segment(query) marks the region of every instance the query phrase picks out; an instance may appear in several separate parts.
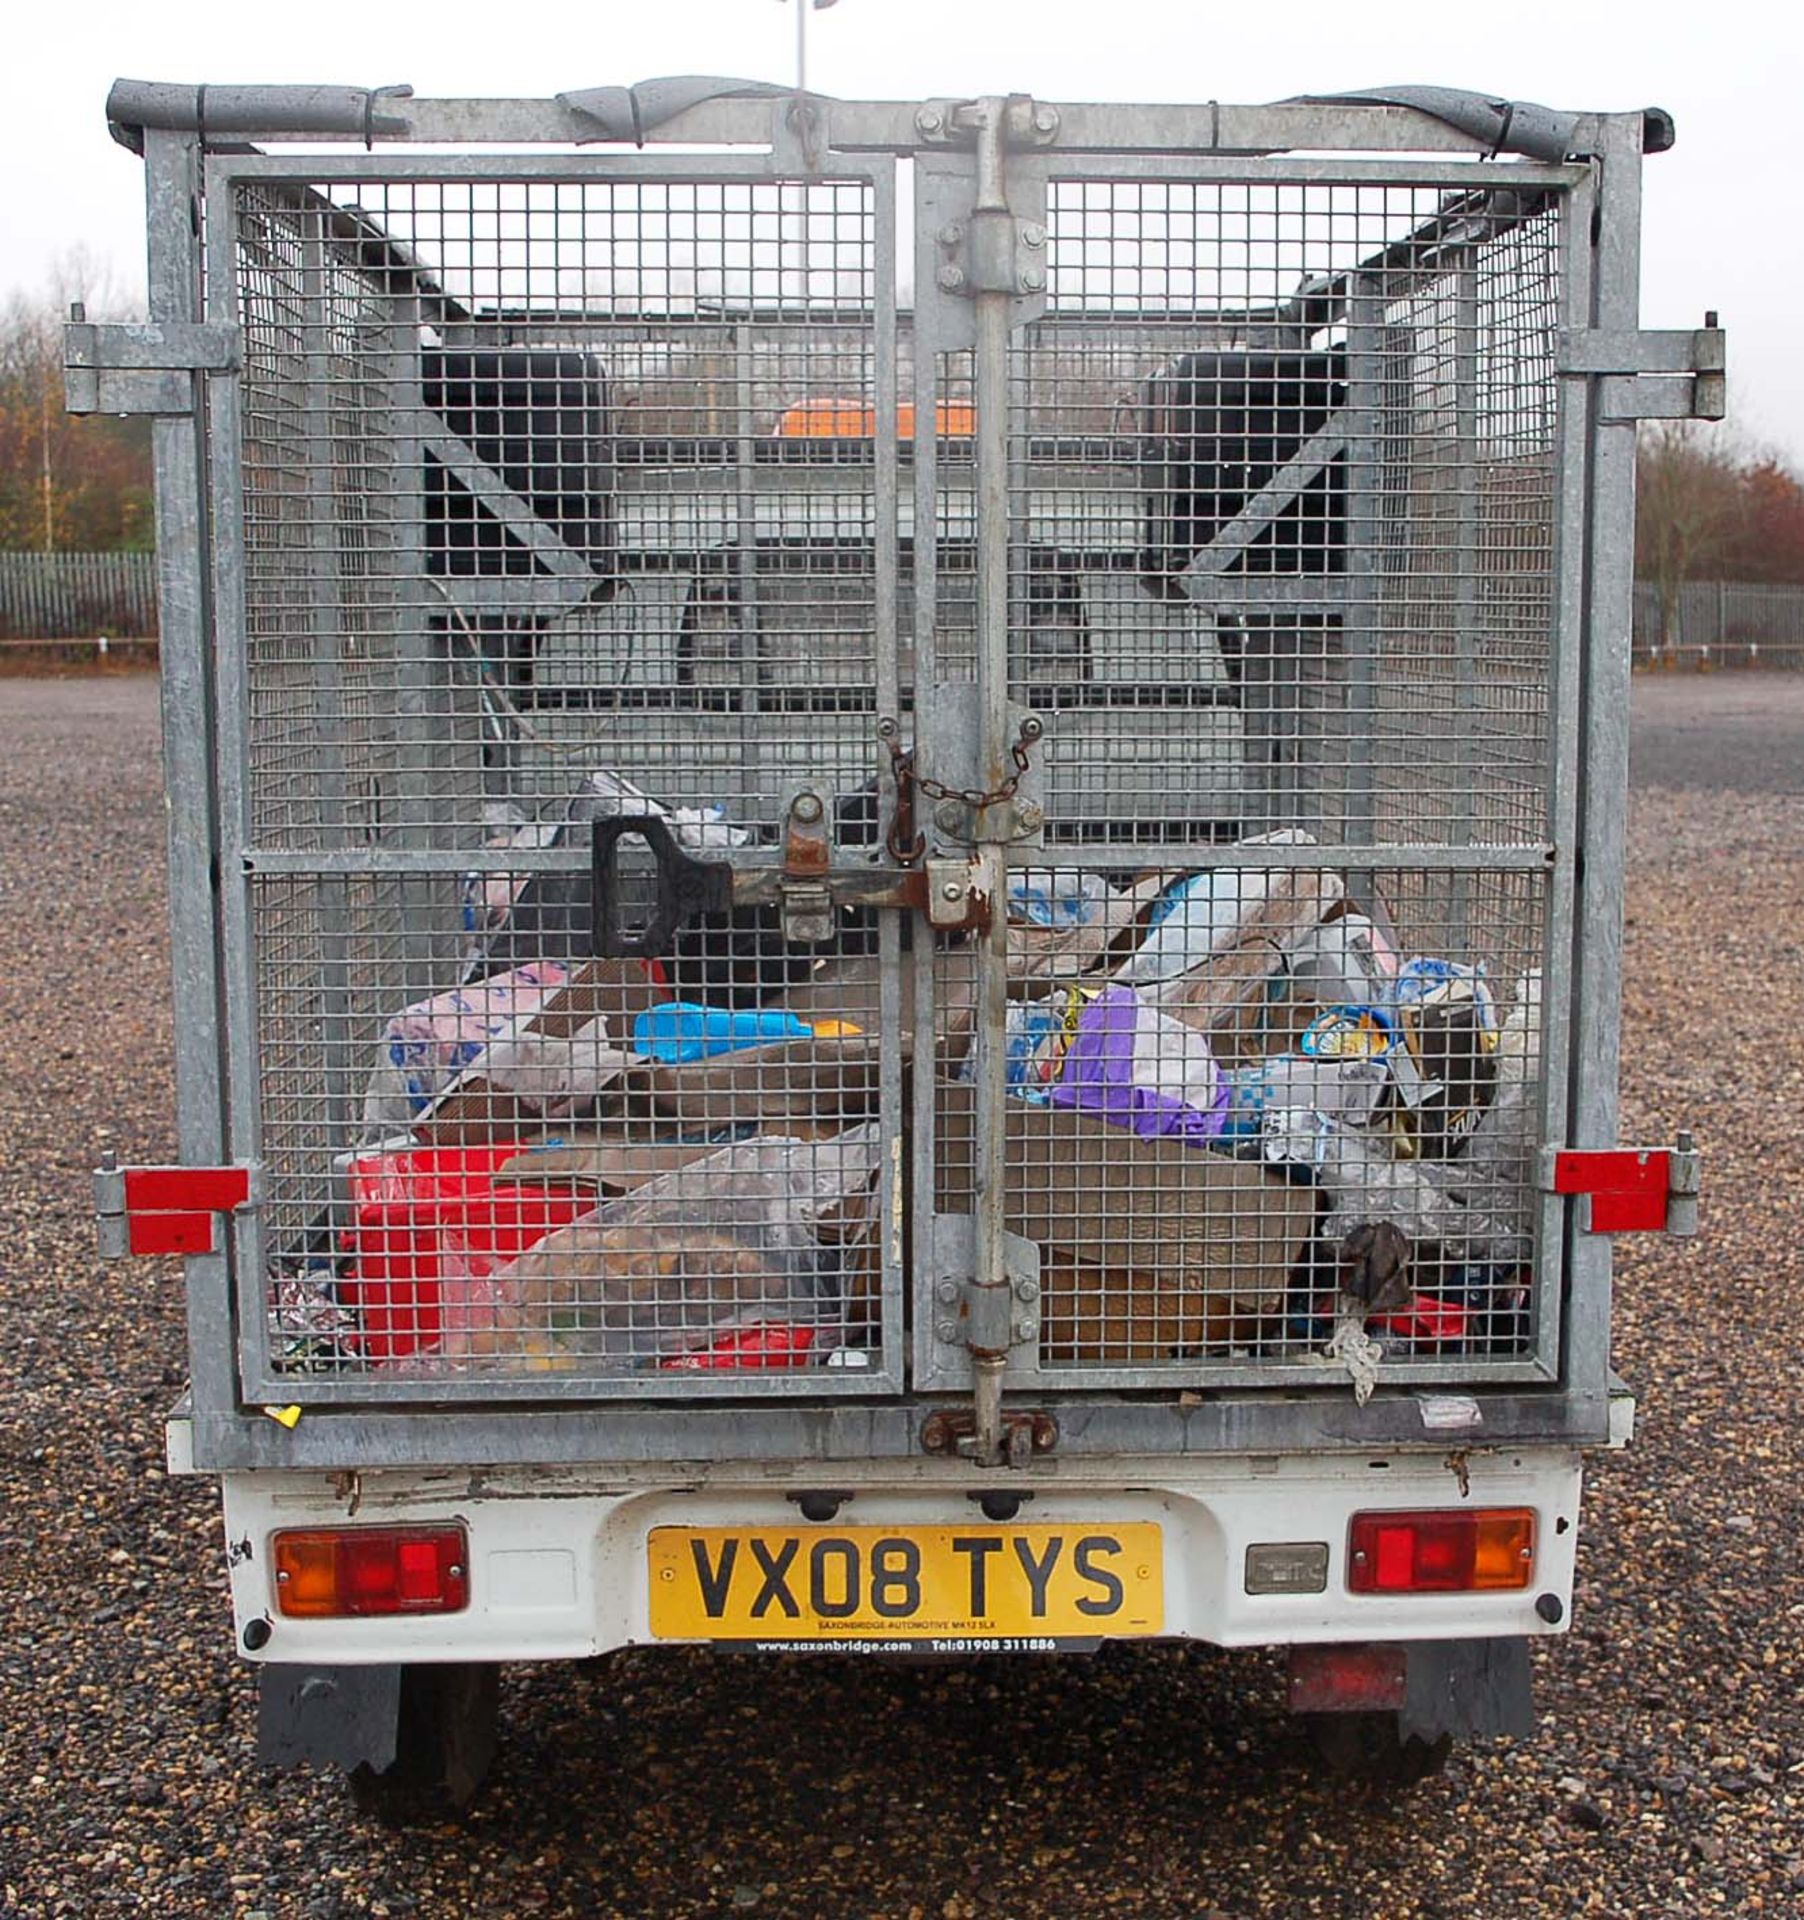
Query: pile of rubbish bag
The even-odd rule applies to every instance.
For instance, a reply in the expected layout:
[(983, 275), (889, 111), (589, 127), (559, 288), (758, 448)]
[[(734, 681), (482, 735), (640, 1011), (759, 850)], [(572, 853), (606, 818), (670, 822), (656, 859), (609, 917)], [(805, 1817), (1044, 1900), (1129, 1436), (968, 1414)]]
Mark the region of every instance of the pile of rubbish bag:
[[(340, 1158), (333, 1226), (276, 1276), (276, 1325), (285, 1364), (297, 1367), (730, 1371), (869, 1365), (878, 1327), (883, 987), (866, 926), (845, 915), (845, 938), (823, 949), (785, 947), (772, 915), (714, 914), (650, 962), (590, 958), (588, 874), (577, 870), (473, 876), (463, 902), (469, 946), (461, 982), (387, 1015), (376, 1041), (362, 1108), (363, 1145)], [(1211, 1286), (1207, 1233), (1175, 1225), (1183, 1244), (1169, 1262), (1134, 1249), (1160, 1232), (1153, 1218), (1099, 1241), (1097, 1220), (1044, 1229), (1071, 1242), (1071, 1294), (1131, 1359), (1239, 1351), (1344, 1361), (1363, 1398), (1382, 1354), (1519, 1353), (1527, 1334), (1532, 1093), (1539, 1052), (1539, 973), (1521, 973), (1503, 1010), (1484, 964), (1405, 951), (1377, 889), (1358, 901), (1296, 829), (1250, 839), (1202, 871), (1121, 875), (1047, 866), (1011, 872), (1006, 1067), (1012, 1109), (1075, 1167), (1105, 1160), (1121, 1191), (1192, 1193), (1204, 1227), (1237, 1233), (1233, 1312), (1184, 1315)], [(612, 812), (658, 813), (685, 847), (718, 857), (751, 837), (717, 808), (665, 809), (616, 774), (594, 773), (551, 821), (497, 817), (495, 852), (560, 845)], [(976, 957), (958, 934), (937, 935), (934, 1033), (916, 1035), (903, 967), (895, 1048), (904, 1072), (931, 1072), (950, 1097), (973, 1076)], [(1182, 1309), (1144, 1314), (1134, 1292), (1170, 1284)], [(1107, 1180), (1070, 1179), (1079, 1197)]]

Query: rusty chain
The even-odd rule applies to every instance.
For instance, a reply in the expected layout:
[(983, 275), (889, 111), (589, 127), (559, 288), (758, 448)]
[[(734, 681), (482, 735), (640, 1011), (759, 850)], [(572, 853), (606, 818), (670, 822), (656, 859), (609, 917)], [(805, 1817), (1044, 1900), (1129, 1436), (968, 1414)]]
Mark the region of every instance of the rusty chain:
[(891, 733), (888, 742), (896, 794), (896, 808), (886, 840), (886, 849), (899, 864), (913, 864), (925, 849), (925, 836), (914, 828), (914, 799), (917, 794), (929, 800), (958, 802), (974, 813), (1013, 799), (1030, 767), (1029, 745), (1041, 736), (1040, 722), (1031, 717), (1023, 720), (1010, 752), (1014, 771), (993, 789), (957, 788), (916, 771), (913, 750), (903, 748), (898, 737)]

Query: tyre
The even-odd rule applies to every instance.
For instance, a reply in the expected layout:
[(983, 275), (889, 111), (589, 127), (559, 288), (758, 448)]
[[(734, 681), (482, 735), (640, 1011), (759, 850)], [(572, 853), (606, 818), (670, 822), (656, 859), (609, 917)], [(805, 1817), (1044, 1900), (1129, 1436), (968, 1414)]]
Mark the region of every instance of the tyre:
[(383, 1772), (362, 1764), (348, 1776), (355, 1806), (387, 1824), (403, 1826), (457, 1815), (473, 1800), (492, 1762), (497, 1737), (499, 1667), (486, 1664), (409, 1666), (403, 1669), (394, 1762)]
[(1318, 1761), (1336, 1776), (1383, 1786), (1410, 1787), (1442, 1771), (1454, 1744), (1449, 1734), (1432, 1741), (1403, 1733), (1400, 1715), (1395, 1711), (1365, 1711), (1307, 1714), (1306, 1729)]

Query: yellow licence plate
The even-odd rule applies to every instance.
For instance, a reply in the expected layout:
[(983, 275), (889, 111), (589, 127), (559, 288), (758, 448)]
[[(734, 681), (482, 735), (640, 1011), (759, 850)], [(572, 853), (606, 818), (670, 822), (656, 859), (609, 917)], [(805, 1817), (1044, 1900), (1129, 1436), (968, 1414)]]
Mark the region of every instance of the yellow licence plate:
[(845, 1645), (868, 1651), (1045, 1651), (1088, 1647), (1105, 1638), (1158, 1635), (1163, 1627), (1162, 1536), (1156, 1523), (1123, 1524), (788, 1529), (659, 1527), (648, 1535), (651, 1631), (659, 1639), (731, 1642), (764, 1646)]

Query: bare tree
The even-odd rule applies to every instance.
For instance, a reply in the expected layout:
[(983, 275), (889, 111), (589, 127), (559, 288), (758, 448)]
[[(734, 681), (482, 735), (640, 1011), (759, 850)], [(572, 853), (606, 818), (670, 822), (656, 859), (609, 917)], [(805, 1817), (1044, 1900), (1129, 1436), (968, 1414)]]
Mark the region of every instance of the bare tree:
[(1689, 422), (1661, 421), (1645, 427), (1638, 451), (1638, 503), (1636, 533), (1636, 574), (1655, 583), (1660, 605), (1660, 651), (1669, 652), (1680, 640), (1682, 587), (1690, 580), (1706, 578), (1734, 547), (1747, 507), (1741, 458), (1720, 429), (1699, 428)]

